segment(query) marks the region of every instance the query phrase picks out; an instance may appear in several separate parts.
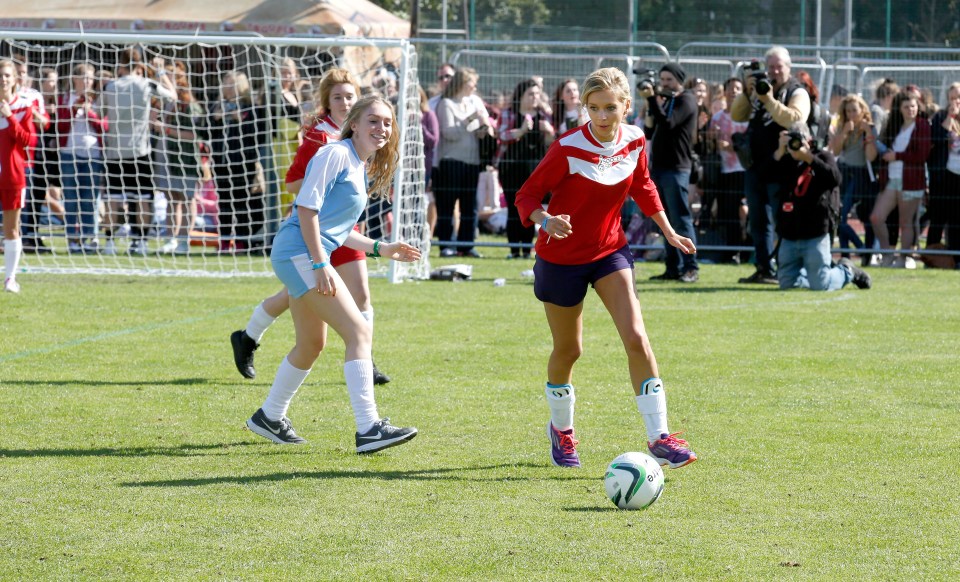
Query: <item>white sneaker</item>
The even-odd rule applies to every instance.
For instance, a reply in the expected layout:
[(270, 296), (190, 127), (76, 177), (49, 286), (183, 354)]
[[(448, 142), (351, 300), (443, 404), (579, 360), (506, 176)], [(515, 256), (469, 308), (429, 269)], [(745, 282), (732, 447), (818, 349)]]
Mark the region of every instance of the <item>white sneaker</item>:
[(83, 252), (87, 254), (97, 254), (100, 250), (100, 246), (98, 241), (95, 237), (89, 241), (83, 244), (82, 247)]
[(871, 254), (869, 260), (869, 265), (867, 266), (873, 267), (880, 266), (881, 262), (880, 255), (876, 254)]
[(916, 269), (916, 263), (914, 258), (909, 256), (905, 256), (903, 260), (903, 268), (910, 270)]
[(16, 294), (20, 293), (21, 288), (18, 282), (12, 277), (5, 279), (4, 287), (4, 291)]
[(188, 255), (190, 252), (190, 247), (188, 239), (180, 239), (177, 244), (177, 248), (173, 252), (178, 255)]
[(178, 246), (178, 242), (176, 238), (172, 238), (167, 242), (161, 246), (160, 251), (163, 254), (172, 254), (177, 250)]
[(116, 236), (122, 238), (126, 238), (130, 236), (131, 232), (131, 228), (129, 224), (123, 224), (117, 229)]
[(75, 241), (70, 241), (68, 244), (68, 252), (72, 254), (78, 254), (83, 252), (83, 248), (79, 242)]
[(110, 255), (112, 256), (117, 254), (115, 243), (113, 239), (108, 239), (106, 243), (102, 252), (103, 255)]
[(146, 256), (148, 251), (145, 242), (139, 239), (134, 239), (131, 243), (128, 249), (128, 254), (133, 255), (142, 256)]

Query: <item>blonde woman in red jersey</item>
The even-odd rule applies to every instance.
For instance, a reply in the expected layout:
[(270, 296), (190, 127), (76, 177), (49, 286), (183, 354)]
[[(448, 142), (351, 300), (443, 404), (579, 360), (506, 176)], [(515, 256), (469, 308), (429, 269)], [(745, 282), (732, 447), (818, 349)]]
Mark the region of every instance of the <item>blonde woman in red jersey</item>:
[[(645, 422), (649, 452), (660, 464), (678, 468), (697, 460), (685, 441), (668, 431), (665, 393), (653, 351), (646, 332), (634, 284), (633, 259), (621, 226), (620, 211), (628, 193), (645, 213), (657, 223), (669, 244), (690, 255), (696, 251), (693, 241), (677, 234), (669, 223), (647, 168), (646, 141), (641, 128), (622, 123), (630, 105), (629, 86), (625, 75), (615, 67), (596, 70), (583, 82), (582, 97), (590, 122), (567, 132), (557, 139), (517, 195), (516, 205), (526, 225), (541, 225), (536, 247), (535, 294), (543, 303), (554, 343), (547, 370), (546, 396), (552, 415), (547, 427), (553, 464), (564, 467), (580, 467), (572, 423), (575, 399), (571, 370), (582, 352), (582, 303), (591, 284), (613, 318), (627, 353), (630, 377), (639, 410)], [(542, 209), (541, 201), (547, 192), (553, 193), (547, 210)]]
[(0, 64), (0, 205), (3, 217), (4, 259), (5, 274), (4, 279), (4, 291), (18, 294), (21, 289), (16, 277), (22, 250), (22, 242), (20, 234), (20, 218), (26, 195), (26, 180), (27, 148), (35, 139), (35, 130), (33, 122), (34, 106), (20, 95), (17, 69), (11, 60), (2, 60)]
[[(295, 196), (299, 191), (309, 163), (320, 147), (330, 142), (339, 140), (342, 126), (350, 110), (357, 100), (360, 88), (349, 70), (334, 67), (324, 74), (319, 85), (316, 101), (320, 112), (309, 125), (303, 128), (303, 140), (285, 177), (287, 190)], [(263, 300), (255, 309), (245, 329), (231, 333), (231, 342), (238, 371), (246, 378), (255, 378), (254, 354), (263, 335), (272, 323), (289, 308), (289, 297), (286, 287), (276, 294)], [(337, 270), (368, 323), (372, 326), (374, 313), (371, 300), (365, 254), (342, 245), (330, 255), (331, 265)], [(388, 383), (391, 379), (379, 370), (374, 363), (374, 384), (379, 385)], [(284, 214), (289, 213), (289, 208), (284, 208)]]

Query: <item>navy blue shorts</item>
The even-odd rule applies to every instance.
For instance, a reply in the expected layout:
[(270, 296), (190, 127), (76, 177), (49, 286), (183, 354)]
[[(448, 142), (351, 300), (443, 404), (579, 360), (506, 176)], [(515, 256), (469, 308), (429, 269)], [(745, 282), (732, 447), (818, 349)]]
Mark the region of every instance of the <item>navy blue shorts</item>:
[(596, 261), (580, 265), (562, 265), (548, 262), (537, 256), (534, 267), (535, 278), (534, 283), (535, 296), (541, 301), (564, 307), (572, 307), (582, 303), (590, 286), (600, 279), (614, 272), (625, 269), (633, 269), (634, 257), (626, 244), (620, 249)]

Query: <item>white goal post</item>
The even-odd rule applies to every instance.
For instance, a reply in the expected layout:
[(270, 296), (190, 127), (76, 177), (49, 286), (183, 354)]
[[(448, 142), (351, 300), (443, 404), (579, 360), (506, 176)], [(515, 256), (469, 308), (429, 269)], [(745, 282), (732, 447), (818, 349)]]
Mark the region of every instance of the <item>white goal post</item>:
[(315, 90), (322, 74), (331, 67), (347, 68), (365, 91), (380, 91), (396, 103), (401, 157), (390, 200), (370, 204), (361, 222), (372, 238), (402, 240), (423, 249), (423, 261), (408, 264), (379, 259), (370, 262), (371, 273), (387, 276), (391, 282), (428, 278), (430, 234), (426, 216), (425, 174), (416, 51), (408, 40), (307, 36), (133, 34), (36, 31), (0, 31), (0, 59), (13, 61), (22, 75), (21, 97), (43, 103), (51, 121), (45, 129), (40, 121), (23, 220), (25, 253), (21, 263), (24, 272), (199, 276), (219, 277), (272, 275), (268, 250), (292, 198), (284, 189), (284, 178), (302, 134), (298, 129), (313, 122)]

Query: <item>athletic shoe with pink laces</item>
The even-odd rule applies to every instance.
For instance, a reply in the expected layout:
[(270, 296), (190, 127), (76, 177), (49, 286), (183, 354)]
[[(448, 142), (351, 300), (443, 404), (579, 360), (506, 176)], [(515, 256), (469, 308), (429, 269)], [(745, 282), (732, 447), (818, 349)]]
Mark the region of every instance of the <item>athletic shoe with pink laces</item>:
[(562, 431), (557, 429), (549, 422), (547, 428), (547, 433), (551, 443), (551, 460), (555, 466), (566, 467), (580, 467), (581, 465), (578, 454), (576, 450), (576, 445), (580, 442), (574, 439), (574, 429), (572, 428)]
[(697, 456), (689, 447), (687, 441), (677, 438), (680, 432), (670, 434), (662, 433), (660, 438), (652, 443), (648, 443), (648, 447), (651, 455), (661, 466), (669, 466), (674, 469), (682, 467), (691, 463), (697, 460)]

